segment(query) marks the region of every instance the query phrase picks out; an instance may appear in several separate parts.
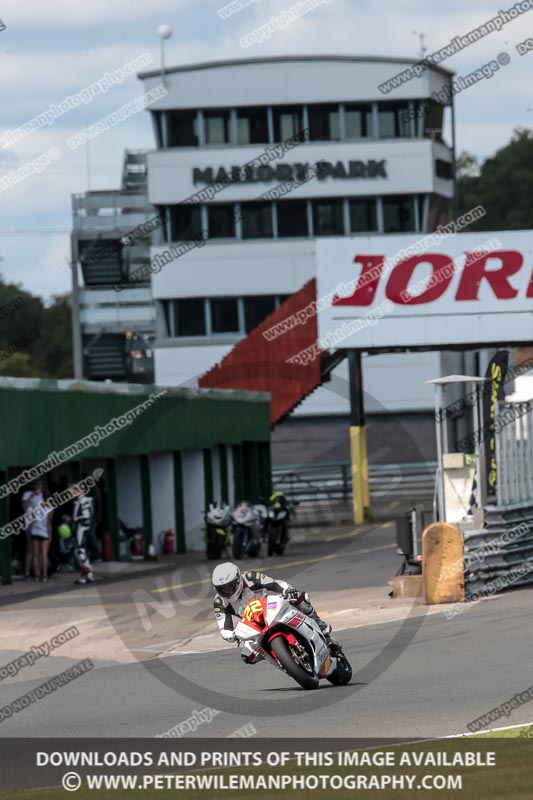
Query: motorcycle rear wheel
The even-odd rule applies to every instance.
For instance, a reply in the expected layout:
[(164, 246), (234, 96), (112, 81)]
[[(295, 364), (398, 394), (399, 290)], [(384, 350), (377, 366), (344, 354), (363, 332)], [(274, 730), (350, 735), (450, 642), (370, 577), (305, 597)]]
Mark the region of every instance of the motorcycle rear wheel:
[(225, 536), (217, 530), (213, 531), (212, 530), (207, 532), (206, 541), (206, 555), (208, 560), (216, 560), (221, 558), (225, 543)]
[(291, 652), (291, 648), (283, 636), (276, 636), (271, 645), (272, 650), (285, 670), (302, 688), (310, 690), (317, 689), (319, 685), (319, 679), (314, 672), (311, 673), (307, 671), (299, 664), (295, 660)]
[(242, 558), (243, 556), (244, 545), (243, 540), (244, 539), (243, 532), (238, 529), (233, 532), (232, 549), (232, 554), (234, 559), (238, 560)]
[(278, 533), (277, 526), (273, 525), (269, 528), (268, 536), (268, 540), (267, 553), (270, 558), (277, 550), (278, 540)]

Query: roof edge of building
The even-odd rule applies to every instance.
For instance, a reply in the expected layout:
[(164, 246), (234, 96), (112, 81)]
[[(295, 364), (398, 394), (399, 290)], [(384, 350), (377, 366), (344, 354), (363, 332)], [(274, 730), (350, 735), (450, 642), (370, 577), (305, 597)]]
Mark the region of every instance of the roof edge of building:
[(239, 400), (249, 402), (270, 402), (270, 396), (269, 392), (239, 390), (235, 389), (213, 389), (193, 387), (170, 387), (157, 385), (94, 381), (70, 379), (0, 377), (0, 390), (5, 389), (76, 392), (91, 394), (118, 394), (132, 396), (143, 396), (165, 392), (165, 396), (183, 399)]
[[(323, 55), (301, 55), (269, 56), (250, 58), (223, 59), (214, 61), (194, 63), (182, 66), (166, 67), (165, 74), (199, 71), (217, 68), (266, 63), (299, 62), (346, 62), (359, 63), (363, 62), (401, 64), (417, 64), (421, 60), (416, 58), (385, 56), (362, 56), (325, 54)], [(431, 64), (426, 69), (450, 76), (456, 73), (439, 65)], [(146, 78), (157, 77), (162, 73), (159, 69), (138, 73), (137, 77), (142, 80)]]

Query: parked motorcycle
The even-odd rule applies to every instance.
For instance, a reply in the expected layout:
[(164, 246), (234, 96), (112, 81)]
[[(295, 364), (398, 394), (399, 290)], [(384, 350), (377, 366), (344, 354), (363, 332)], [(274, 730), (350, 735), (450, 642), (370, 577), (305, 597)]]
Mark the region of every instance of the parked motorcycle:
[(206, 524), (205, 533), (206, 551), (206, 555), (209, 560), (220, 559), (224, 551), (229, 545), (231, 537), (231, 509), (227, 504), (223, 503), (219, 504), (216, 502), (210, 504), (209, 508), (204, 517)]
[(287, 543), (289, 538), (288, 533), (288, 527), (290, 512), (290, 507), (277, 500), (267, 508), (267, 517), (265, 525), (267, 544), (267, 552), (268, 556), (276, 555), (283, 555)]
[(234, 631), (240, 643), (246, 643), (248, 649), (256, 651), (272, 664), (286, 673), (304, 689), (318, 689), (320, 679), (325, 679), (337, 686), (348, 684), (352, 676), (352, 668), (339, 643), (333, 641), (329, 646), (317, 622), (297, 609), (287, 600), (280, 596), (272, 595), (250, 601), (244, 609), (242, 617)]
[(231, 513), (232, 527), (232, 551), (234, 559), (239, 559), (246, 555), (252, 558), (259, 557), (261, 546), (261, 541), (256, 513), (253, 505), (245, 501), (236, 505)]

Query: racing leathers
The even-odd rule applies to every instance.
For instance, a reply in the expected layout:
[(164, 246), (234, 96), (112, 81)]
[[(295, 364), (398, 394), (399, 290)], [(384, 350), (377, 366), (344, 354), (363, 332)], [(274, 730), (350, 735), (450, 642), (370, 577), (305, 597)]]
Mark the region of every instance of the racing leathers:
[(72, 518), (75, 525), (76, 556), (81, 570), (81, 575), (77, 582), (82, 584), (91, 583), (95, 580), (87, 551), (87, 537), (91, 528), (93, 520), (93, 499), (86, 495), (81, 494), (74, 500), (74, 505)]
[[(236, 642), (237, 638), (235, 634), (233, 618), (234, 616), (240, 619), (247, 604), (256, 597), (264, 597), (268, 594), (285, 595), (300, 611), (316, 620), (327, 639), (332, 628), (320, 618), (310, 602), (308, 593), (298, 591), (288, 583), (282, 580), (275, 580), (261, 572), (252, 570), (242, 574), (243, 586), (241, 594), (237, 600), (230, 601), (217, 594), (214, 599), (214, 612), (221, 636), (225, 641)], [(241, 651), (241, 657), (247, 664), (255, 664), (264, 659), (257, 651), (254, 642), (246, 642)]]

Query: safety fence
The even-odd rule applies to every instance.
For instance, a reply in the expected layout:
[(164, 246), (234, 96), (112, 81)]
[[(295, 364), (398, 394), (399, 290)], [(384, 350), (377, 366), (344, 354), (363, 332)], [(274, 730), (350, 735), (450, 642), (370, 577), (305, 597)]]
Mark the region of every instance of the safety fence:
[(497, 476), (496, 491), (496, 503), (485, 507), (485, 527), (480, 530), (468, 531), (464, 533), (465, 556), (465, 592), (467, 597), (493, 594), (506, 588), (533, 583), (533, 401), (499, 404), (495, 418), (495, 444)]
[[(351, 462), (343, 461), (277, 466), (273, 468), (273, 488), (284, 492), (290, 502), (298, 504), (293, 521), (293, 526), (302, 526), (326, 524), (352, 518), (352, 501)], [(434, 489), (434, 475), (436, 466), (435, 462), (416, 462), (412, 463), (369, 464), (369, 488), (372, 511), (396, 501), (396, 505), (410, 505), (424, 503), (430, 508)]]

